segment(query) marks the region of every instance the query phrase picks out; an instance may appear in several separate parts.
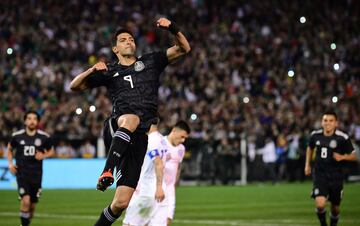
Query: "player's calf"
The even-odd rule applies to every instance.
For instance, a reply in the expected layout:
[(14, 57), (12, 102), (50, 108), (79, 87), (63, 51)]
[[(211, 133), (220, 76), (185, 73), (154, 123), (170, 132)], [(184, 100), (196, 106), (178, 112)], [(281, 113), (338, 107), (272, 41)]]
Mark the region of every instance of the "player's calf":
[(316, 212), (321, 226), (327, 226), (326, 219), (326, 210), (323, 208), (316, 208)]

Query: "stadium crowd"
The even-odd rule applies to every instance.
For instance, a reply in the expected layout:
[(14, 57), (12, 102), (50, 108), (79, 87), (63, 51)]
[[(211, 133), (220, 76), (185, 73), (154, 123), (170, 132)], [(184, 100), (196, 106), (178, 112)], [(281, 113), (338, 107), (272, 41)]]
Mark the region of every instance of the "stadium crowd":
[[(116, 28), (120, 25), (131, 29), (135, 36), (139, 54), (156, 49), (164, 49), (171, 44), (168, 33), (155, 28), (154, 21), (162, 15), (175, 21), (189, 38), (192, 48), (190, 56), (179, 62), (180, 66), (170, 67), (165, 71), (159, 93), (161, 126), (165, 132), (179, 119), (189, 120), (193, 130), (191, 137), (202, 144), (193, 146), (200, 166), (204, 171), (218, 164), (209, 162), (236, 162), (239, 155), (240, 135), (247, 134), (249, 163), (261, 155), (265, 166), (274, 161), (271, 157), (266, 159), (266, 147), (272, 144), (277, 153), (275, 161), (281, 179), (287, 161), (302, 161), (306, 139), (312, 129), (320, 127), (320, 117), (325, 108), (334, 108), (340, 116), (340, 128), (350, 134), (356, 143), (360, 142), (360, 48), (360, 2), (351, 0), (338, 2), (332, 1), (238, 1), (234, 0), (220, 1), (189, 0), (177, 1), (107, 1), (85, 0), (57, 1), (32, 1), (6, 0), (0, 2), (0, 139), (6, 142), (11, 133), (21, 128), (23, 114), (26, 109), (35, 109), (42, 115), (41, 128), (54, 136), (57, 141), (63, 140), (67, 141), (93, 139), (101, 136), (102, 123), (112, 109), (104, 89), (96, 89), (83, 94), (70, 93), (69, 83), (74, 76), (99, 60), (110, 62), (114, 60), (109, 41)], [(213, 171), (227, 176), (233, 173), (221, 168)], [(96, 106), (90, 111), (90, 105)], [(271, 166), (264, 169), (272, 170)]]

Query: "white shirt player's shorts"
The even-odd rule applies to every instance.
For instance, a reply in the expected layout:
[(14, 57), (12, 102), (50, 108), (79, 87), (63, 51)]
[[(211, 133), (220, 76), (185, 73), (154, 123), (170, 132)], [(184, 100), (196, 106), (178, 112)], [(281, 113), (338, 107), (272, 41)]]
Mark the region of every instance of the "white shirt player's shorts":
[(175, 194), (168, 194), (167, 199), (168, 202), (166, 203), (168, 204), (167, 207), (167, 218), (174, 219), (174, 217), (176, 201), (175, 198), (176, 200)]
[(127, 224), (133, 226), (142, 226), (146, 224), (150, 221), (151, 217), (154, 213), (156, 207), (155, 204), (155, 199), (150, 197), (135, 195), (135, 193), (132, 197), (128, 207), (126, 210), (125, 216), (123, 222), (125, 224)]
[(149, 225), (147, 226), (166, 226), (166, 220), (165, 223), (160, 224), (159, 225), (157, 221), (152, 221), (154, 216), (157, 211), (159, 207), (159, 203), (157, 203), (154, 197), (141, 196), (137, 195), (133, 195), (130, 202), (128, 207), (126, 210), (125, 216), (123, 222), (123, 224), (133, 226), (143, 226), (147, 224)]
[(165, 200), (161, 203), (159, 203), (158, 207), (150, 221), (149, 226), (166, 226), (167, 224), (168, 207), (169, 206), (163, 203)]

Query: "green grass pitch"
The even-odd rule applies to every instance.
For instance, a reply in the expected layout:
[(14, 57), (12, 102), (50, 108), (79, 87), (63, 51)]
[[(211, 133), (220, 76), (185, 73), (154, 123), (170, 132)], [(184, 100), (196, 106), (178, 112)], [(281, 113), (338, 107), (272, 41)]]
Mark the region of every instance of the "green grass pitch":
[[(295, 184), (264, 185), (232, 186), (225, 187), (221, 186), (208, 187), (204, 186), (196, 187), (179, 187), (177, 191), (177, 206), (174, 226), (213, 226), (217, 225), (228, 226), (276, 226), (289, 225), (302, 226), (319, 225), (314, 210), (314, 201), (309, 198), (311, 183)], [(112, 198), (114, 190), (107, 191), (103, 193), (93, 190), (44, 190), (36, 211), (36, 215), (31, 225), (36, 226), (89, 226), (94, 224), (100, 212)], [(341, 215), (339, 226), (360, 226), (360, 184), (345, 184), (344, 198), (341, 207)], [(16, 191), (8, 191), (0, 190), (0, 226), (20, 226), (18, 215), (19, 204)], [(112, 225), (121, 225), (120, 221)]]

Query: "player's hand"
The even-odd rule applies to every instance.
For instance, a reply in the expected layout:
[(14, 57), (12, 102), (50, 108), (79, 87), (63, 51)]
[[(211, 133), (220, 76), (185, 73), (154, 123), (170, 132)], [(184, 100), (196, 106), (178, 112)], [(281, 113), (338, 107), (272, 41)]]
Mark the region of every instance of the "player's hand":
[(99, 71), (105, 71), (103, 70), (107, 71), (108, 69), (105, 63), (103, 62), (99, 62), (97, 63), (91, 68), (92, 72)]
[(161, 28), (168, 29), (171, 23), (171, 21), (165, 18), (161, 18), (157, 20), (156, 25), (157, 27)]
[(17, 172), (17, 166), (12, 163), (10, 164), (9, 165), (9, 169), (12, 174), (16, 174)]
[(37, 151), (36, 150), (35, 158), (36, 160), (40, 160), (39, 161), (44, 159), (45, 158), (45, 154), (43, 152)]
[(162, 188), (158, 188), (160, 189), (156, 189), (155, 198), (156, 201), (158, 202), (162, 202), (164, 200), (165, 196), (165, 194)]
[(344, 155), (338, 154), (340, 153), (333, 152), (333, 157), (336, 161), (340, 161), (344, 160)]
[(305, 175), (307, 176), (311, 175), (311, 167), (308, 165), (306, 165), (304, 171)]

